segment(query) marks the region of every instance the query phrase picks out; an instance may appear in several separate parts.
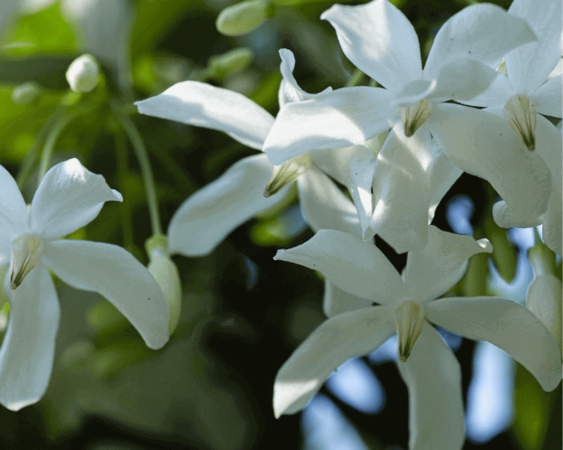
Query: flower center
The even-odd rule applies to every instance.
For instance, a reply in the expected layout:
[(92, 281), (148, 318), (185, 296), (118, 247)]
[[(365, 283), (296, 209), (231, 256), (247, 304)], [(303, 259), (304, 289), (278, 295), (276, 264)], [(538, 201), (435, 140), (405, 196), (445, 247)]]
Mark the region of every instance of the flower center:
[(395, 309), (395, 321), (397, 329), (399, 350), (398, 348), (400, 362), (405, 362), (409, 356), (415, 343), (421, 332), (424, 321), (424, 309), (422, 305), (411, 301), (405, 301)]
[(518, 134), (529, 151), (535, 151), (536, 108), (532, 99), (523, 95), (512, 95), (504, 107), (504, 114), (509, 124), (513, 129)]
[(296, 181), (298, 177), (307, 171), (311, 164), (311, 160), (308, 154), (295, 157), (280, 166), (274, 166), (270, 179), (267, 184), (264, 191), (264, 196), (269, 197), (275, 194), (290, 183)]
[(13, 290), (20, 286), (24, 279), (35, 266), (41, 256), (44, 247), (41, 238), (33, 234), (27, 233), (16, 238), (12, 243), (11, 256), (10, 287)]
[(399, 107), (399, 113), (404, 125), (404, 133), (406, 137), (410, 137), (429, 119), (432, 108), (432, 101), (422, 100), (415, 104), (407, 107)]

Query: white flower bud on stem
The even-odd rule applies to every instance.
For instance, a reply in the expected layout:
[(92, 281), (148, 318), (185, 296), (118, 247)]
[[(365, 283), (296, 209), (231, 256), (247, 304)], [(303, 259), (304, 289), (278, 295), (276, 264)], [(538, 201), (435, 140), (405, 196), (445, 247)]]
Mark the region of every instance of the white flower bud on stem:
[(66, 78), (71, 88), (74, 92), (83, 93), (91, 92), (97, 86), (99, 78), (99, 68), (96, 59), (90, 55), (86, 54), (79, 57), (72, 62), (66, 72)]

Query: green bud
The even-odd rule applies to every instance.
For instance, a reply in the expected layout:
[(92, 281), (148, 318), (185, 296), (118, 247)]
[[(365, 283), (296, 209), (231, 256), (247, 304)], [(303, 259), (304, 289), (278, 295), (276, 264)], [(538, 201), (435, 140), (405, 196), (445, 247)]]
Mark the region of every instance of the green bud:
[(248, 0), (225, 8), (219, 15), (216, 21), (216, 27), (219, 32), (228, 36), (236, 36), (248, 33), (260, 25), (271, 16), (270, 6), (266, 1), (260, 0)]
[(254, 56), (252, 50), (248, 48), (237, 48), (223, 54), (210, 57), (208, 61), (208, 68), (213, 78), (222, 79), (228, 76), (242, 71), (248, 67), (252, 62)]
[(171, 335), (177, 327), (180, 316), (182, 295), (180, 277), (176, 266), (170, 258), (168, 254), (168, 245), (166, 236), (158, 235), (160, 236), (154, 236), (147, 241), (145, 246), (150, 259), (148, 269), (159, 285), (168, 301), (169, 307), (169, 334)]
[(32, 81), (33, 82), (27, 82), (15, 87), (12, 92), (11, 98), (14, 103), (21, 105), (26, 105), (34, 101), (43, 89), (37, 83)]
[(99, 78), (99, 68), (96, 59), (90, 55), (86, 54), (79, 57), (72, 62), (66, 72), (66, 78), (72, 90), (79, 93), (86, 93), (92, 91), (97, 86)]
[(489, 255), (485, 253), (479, 253), (472, 256), (469, 260), (466, 272), (462, 282), (462, 291), (464, 296), (472, 297), (475, 296), (482, 296), (486, 295), (487, 288), (488, 266), (488, 259)]
[(493, 253), (490, 255), (499, 274), (506, 282), (510, 282), (514, 279), (516, 272), (516, 263), (517, 257), (516, 250), (512, 244), (509, 241), (505, 230), (501, 228), (492, 220), (487, 220), (485, 225), (486, 235), (490, 241), (494, 249)]

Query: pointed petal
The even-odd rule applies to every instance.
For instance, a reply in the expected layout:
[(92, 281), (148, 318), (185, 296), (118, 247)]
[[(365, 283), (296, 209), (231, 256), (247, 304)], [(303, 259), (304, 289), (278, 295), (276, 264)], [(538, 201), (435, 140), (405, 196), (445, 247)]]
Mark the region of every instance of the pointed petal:
[(323, 301), (323, 311), (327, 317), (332, 317), (336, 315), (355, 310), (368, 307), (373, 306), (373, 302), (369, 300), (350, 294), (342, 290), (326, 279), (325, 280), (325, 287)]
[(424, 69), (424, 79), (436, 79), (441, 66), (451, 59), (458, 58), (471, 58), (492, 66), (498, 64), (506, 53), (523, 44), (534, 41), (535, 37), (531, 29), (525, 21), (508, 13), (498, 6), (486, 4), (479, 4), (469, 6), (453, 16), (441, 27), (435, 38)]
[(398, 109), (390, 103), (391, 94), (384, 89), (362, 86), (339, 89), (302, 102), (289, 103), (281, 109), (272, 128), (265, 141), (263, 150), (267, 153), (272, 164), (278, 165), (314, 149), (343, 147), (364, 142), (391, 127), (398, 119)]
[(375, 203), (374, 213), (371, 220), (370, 227), (374, 233), (379, 235), (399, 253), (403, 253), (411, 249), (424, 246), (427, 238), (429, 198), (429, 183), (427, 171), (431, 163), (431, 145), (430, 134), (424, 126), (409, 139), (404, 135), (402, 122), (395, 126), (387, 138), (377, 158), (377, 164), (374, 176), (373, 192)]
[(353, 64), (387, 89), (396, 90), (404, 84), (421, 77), (422, 71), (419, 42), (414, 28), (402, 12), (389, 2), (384, 0), (376, 0), (360, 6), (345, 6), (336, 4), (322, 14), (321, 19), (328, 20), (335, 29), (343, 52)]
[(517, 48), (506, 55), (506, 67), (509, 79), (515, 91), (519, 93), (531, 94), (542, 84), (561, 58), (562, 52), (562, 5), (561, 1), (541, 0), (517, 0), (512, 2), (509, 12), (516, 17), (526, 20), (536, 35), (537, 41)]
[(28, 213), (26, 205), (21, 193), (15, 181), (8, 171), (2, 166), (0, 166), (0, 192), (2, 193), (0, 197), (0, 265), (7, 263), (9, 259), (11, 243), (13, 239), (23, 232), (27, 231), (28, 221)]
[(434, 106), (427, 124), (444, 152), (460, 169), (490, 182), (506, 204), (496, 214), (495, 219), (500, 226), (532, 226), (537, 224), (537, 218), (546, 211), (551, 187), (551, 177), (548, 167), (538, 154), (527, 150), (521, 140), (504, 119), (488, 112), (451, 104), (442, 104)]
[(294, 77), (293, 72), (295, 65), (295, 58), (292, 52), (287, 49), (280, 49), (279, 54), (282, 61), (280, 65), (280, 71), (283, 78), (278, 93), (279, 106), (281, 107), (288, 103), (306, 100), (321, 94), (332, 91), (330, 87), (317, 94), (310, 94), (301, 89)]
[(469, 99), (458, 100), (465, 105), (483, 107), (503, 107), (511, 96), (515, 94), (506, 75), (500, 72), (499, 74), (486, 89), (474, 97)]
[(347, 147), (334, 149), (314, 150), (310, 153), (311, 158), (317, 166), (336, 180), (347, 187), (350, 193), (357, 210), (361, 226), (361, 235), (365, 239), (366, 233), (373, 211), (373, 202), (372, 189), (376, 160), (372, 153), (368, 148), (361, 145)]
[(459, 235), (443, 231), (431, 225), (428, 229), (428, 241), (425, 247), (419, 250), (409, 252), (406, 266), (403, 276), (406, 287), (410, 297), (425, 301), (433, 300), (442, 295), (458, 282), (465, 272), (468, 259), (473, 255), (479, 253), (491, 253), (493, 249), (487, 239), (476, 241), (471, 237), (466, 235)]
[(221, 177), (194, 193), (181, 205), (172, 218), (168, 230), (170, 252), (182, 254), (186, 256), (201, 256), (209, 253), (234, 229), (258, 213), (274, 206), (283, 199), (288, 191), (287, 187), (269, 198), (264, 197), (264, 189), (270, 177), (273, 166), (269, 163), (266, 155), (261, 154), (242, 159), (229, 168)]
[(255, 149), (260, 149), (274, 121), (273, 117), (264, 109), (243, 95), (236, 92), (195, 81), (185, 81), (174, 85), (159, 95), (135, 103), (140, 113), (152, 116), (184, 123), (190, 125), (222, 131), (243, 144)]
[(93, 220), (98, 215), (105, 201), (122, 201), (122, 195), (108, 186), (103, 176), (95, 174), (87, 170), (77, 159), (73, 158), (52, 167), (44, 176), (35, 194), (31, 204), (29, 216), (31, 232), (36, 234), (47, 240), (56, 239), (67, 235), (81, 228)]
[(0, 402), (10, 410), (16, 411), (26, 406), (37, 402), (44, 394), (48, 385), (52, 369), (56, 336), (58, 328), (60, 311), (57, 294), (51, 276), (42, 265), (38, 264), (29, 274), (21, 285), (15, 290), (10, 290), (10, 316), (7, 330), (0, 352)]
[(464, 428), (464, 417), (461, 381), (461, 371), (457, 359), (439, 334), (432, 326), (425, 322), (422, 331), (415, 344), (411, 354), (405, 362), (398, 361), (398, 367), (402, 377), (407, 386), (409, 394), (409, 449), (414, 450), (461, 450), (465, 439)]
[(320, 272), (330, 281), (338, 287), (351, 294), (382, 304), (394, 304), (404, 298), (405, 292), (400, 275), (380, 250), (373, 243), (365, 242), (358, 236), (335, 230), (320, 230), (309, 240), (301, 245), (288, 250), (279, 250), (273, 259), (296, 263)]
[(297, 412), (303, 408), (309, 400), (321, 387), (330, 374), (348, 359), (364, 355), (372, 351), (378, 347), (394, 333), (393, 311), (391, 307), (378, 306), (354, 311), (338, 315), (324, 322), (302, 343), (280, 369), (276, 377), (274, 385), (274, 412), (276, 417)]
[(331, 229), (343, 231), (358, 235), (361, 233), (357, 211), (354, 206), (350, 201), (327, 176), (317, 169), (312, 167), (303, 175), (297, 180), (301, 210), (307, 222), (315, 232), (321, 229)]
[(169, 314), (167, 301), (159, 286), (147, 269), (128, 252), (119, 246), (96, 242), (72, 240), (59, 240), (46, 243), (42, 259), (47, 266), (64, 282), (75, 288), (99, 293), (107, 299), (126, 317), (142, 336), (148, 346), (153, 349), (161, 348), (168, 340), (168, 332)]
[(426, 318), (431, 322), (464, 337), (475, 340), (485, 340), (499, 347), (510, 355), (533, 374), (544, 390), (550, 391), (556, 388), (562, 378), (561, 367), (561, 352), (557, 343), (545, 325), (531, 312), (520, 304), (506, 299), (495, 297), (471, 297), (467, 298), (448, 298), (437, 300), (426, 305)]
[(549, 80), (544, 84), (534, 93), (532, 97), (534, 101), (537, 113), (560, 118), (562, 117), (562, 101), (563, 80), (562, 75), (559, 75)]

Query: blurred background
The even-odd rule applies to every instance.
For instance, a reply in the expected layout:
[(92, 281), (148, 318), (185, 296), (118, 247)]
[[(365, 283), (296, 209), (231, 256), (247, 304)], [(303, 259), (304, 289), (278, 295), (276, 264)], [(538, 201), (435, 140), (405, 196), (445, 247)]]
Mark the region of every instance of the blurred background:
[[(149, 350), (136, 332), (112, 305), (96, 294), (77, 291), (57, 281), (62, 311), (52, 378), (43, 400), (16, 413), (0, 407), (0, 449), (73, 449), (106, 450), (174, 449), (229, 450), (278, 448), (316, 450), (396, 450), (408, 448), (408, 393), (396, 367), (396, 342), (393, 338), (367, 357), (349, 361), (336, 372), (302, 413), (274, 419), (271, 400), (276, 372), (304, 338), (325, 319), (322, 310), (323, 278), (293, 264), (272, 261), (277, 249), (298, 245), (313, 236), (301, 215), (295, 193), (285, 204), (240, 226), (209, 256), (198, 258), (173, 257), (182, 277), (183, 299), (180, 324), (167, 345), (159, 351)], [(125, 202), (107, 204), (96, 220), (73, 236), (122, 245), (146, 265), (148, 261), (143, 242), (152, 235), (141, 173), (125, 137), (109, 113), (110, 104), (128, 112), (142, 134), (154, 169), (164, 229), (180, 204), (193, 192), (220, 176), (233, 163), (255, 152), (219, 132), (139, 115), (131, 102), (158, 94), (175, 83), (189, 79), (203, 81), (243, 93), (275, 115), (280, 76), (278, 49), (289, 48), (296, 56), (295, 76), (302, 88), (311, 93), (344, 86), (355, 70), (342, 54), (332, 27), (318, 17), (334, 3), (326, 0), (281, 0), (270, 3), (263, 23), (245, 35), (227, 36), (218, 32), (215, 23), (220, 11), (234, 3), (228, 0), (23, 0), (3, 2), (0, 8), (0, 163), (22, 182), (27, 202), (31, 200), (37, 181), (36, 155), (61, 107), (84, 107), (57, 139), (53, 163), (77, 156), (90, 171), (103, 174), (110, 186), (122, 192)], [(561, 385), (553, 393), (544, 393), (533, 377), (496, 347), (470, 341), (440, 330), (461, 363), (468, 439), (463, 449), (500, 449), (541, 450), (561, 449)], [(443, 230), (490, 238), (496, 252), (474, 256), (465, 277), (449, 295), (500, 295), (523, 303), (533, 274), (526, 252), (535, 243), (533, 230), (501, 230), (491, 220), (491, 206), (497, 195), (488, 184), (464, 174), (440, 204), (433, 223)], [(418, 31), (423, 57), (427, 55), (434, 35), (446, 19), (474, 1), (454, 0), (394, 0)], [(97, 57), (105, 74), (100, 88), (84, 97), (70, 92), (64, 74), (73, 59), (86, 52)], [(400, 272), (407, 261), (378, 238), (376, 242)], [(0, 328), (6, 329), (6, 310), (0, 316)], [(493, 2), (508, 9), (510, 0)]]

